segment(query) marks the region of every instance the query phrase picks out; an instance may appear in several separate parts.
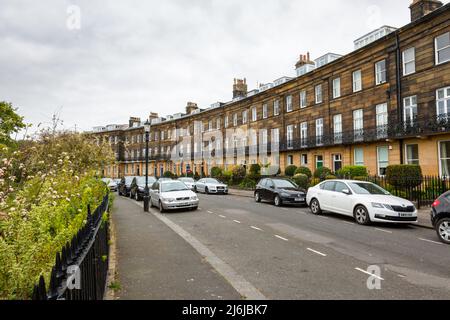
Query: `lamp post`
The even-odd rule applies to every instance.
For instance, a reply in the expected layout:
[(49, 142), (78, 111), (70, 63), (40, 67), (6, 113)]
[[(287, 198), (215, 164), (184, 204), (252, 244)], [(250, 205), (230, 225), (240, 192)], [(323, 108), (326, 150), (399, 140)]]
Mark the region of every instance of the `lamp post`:
[(149, 123), (148, 119), (144, 125), (145, 135), (146, 144), (145, 159), (145, 182), (144, 199), (143, 197), (144, 203), (144, 212), (149, 212), (149, 193), (148, 178), (148, 174), (149, 154), (149, 137), (151, 126), (150, 121)]

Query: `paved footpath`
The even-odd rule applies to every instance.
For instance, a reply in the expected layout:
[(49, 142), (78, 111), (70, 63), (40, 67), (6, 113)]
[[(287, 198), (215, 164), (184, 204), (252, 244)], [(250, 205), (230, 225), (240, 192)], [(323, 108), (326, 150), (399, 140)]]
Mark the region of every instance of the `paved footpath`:
[(117, 197), (114, 206), (113, 217), (116, 228), (117, 254), (117, 264), (118, 279), (122, 290), (116, 294), (117, 298), (127, 300), (183, 300), (187, 299), (198, 300), (234, 300), (242, 298), (239, 293), (219, 274), (211, 267), (195, 249), (152, 214), (144, 213), (142, 207), (135, 203), (122, 197)]

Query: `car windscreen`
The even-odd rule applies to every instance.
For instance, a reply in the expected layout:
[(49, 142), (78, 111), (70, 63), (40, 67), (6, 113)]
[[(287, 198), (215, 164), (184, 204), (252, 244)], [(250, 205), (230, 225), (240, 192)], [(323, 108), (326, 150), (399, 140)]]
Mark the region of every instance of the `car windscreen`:
[(171, 192), (180, 191), (189, 190), (183, 182), (179, 181), (173, 181), (169, 182), (165, 182), (161, 184), (161, 188), (162, 192)]
[[(144, 177), (137, 177), (136, 181), (137, 185), (141, 186), (145, 186), (146, 178)], [(150, 186), (157, 180), (152, 177), (148, 177), (148, 185)]]
[(183, 182), (194, 183), (195, 181), (194, 179), (190, 178), (180, 178), (179, 180)]
[(205, 183), (214, 184), (220, 184), (220, 182), (218, 180), (214, 179), (205, 179)]
[(354, 183), (349, 183), (349, 184), (352, 189), (356, 194), (369, 195), (387, 195), (390, 193), (388, 192), (382, 188), (374, 184), (370, 183), (362, 183), (364, 182), (359, 183), (353, 182)]
[(133, 177), (126, 177), (125, 180), (125, 184), (131, 184), (133, 179), (135, 178)]
[(273, 180), (274, 183), (276, 188), (284, 189), (288, 188), (289, 189), (297, 189), (297, 186), (295, 185), (291, 182), (287, 180)]

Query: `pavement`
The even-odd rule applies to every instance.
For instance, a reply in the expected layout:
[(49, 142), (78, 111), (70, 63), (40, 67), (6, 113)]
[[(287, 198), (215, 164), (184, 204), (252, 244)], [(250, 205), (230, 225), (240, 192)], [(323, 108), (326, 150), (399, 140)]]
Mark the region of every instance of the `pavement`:
[(289, 207), (277, 208), (267, 203), (257, 203), (247, 196), (228, 195), (224, 196), (199, 194), (200, 206), (199, 211), (180, 211), (161, 214), (153, 207), (148, 215), (142, 212), (142, 204), (118, 196), (113, 217), (116, 226), (118, 251), (118, 271), (122, 291), (117, 295), (122, 299), (209, 299), (209, 295), (218, 299), (272, 299), (277, 300), (342, 299), (346, 300), (379, 299), (396, 299), (433, 300), (450, 299), (450, 280), (448, 276), (450, 261), (448, 246), (439, 242), (434, 231), (412, 225), (377, 224), (370, 226), (358, 226), (352, 219), (332, 214), (317, 216), (310, 214), (308, 208)]
[[(418, 210), (418, 221), (416, 225), (420, 227), (431, 229), (434, 229), (431, 223), (430, 216), (430, 212), (431, 208), (429, 207), (425, 207)], [(235, 189), (229, 189), (229, 194), (231, 195), (243, 197), (248, 197), (253, 198), (254, 196), (254, 191)]]

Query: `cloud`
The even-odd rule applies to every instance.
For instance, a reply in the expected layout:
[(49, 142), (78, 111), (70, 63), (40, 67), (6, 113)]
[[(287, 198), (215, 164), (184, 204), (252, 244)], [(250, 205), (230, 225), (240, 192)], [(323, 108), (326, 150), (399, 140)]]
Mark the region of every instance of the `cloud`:
[[(353, 49), (353, 40), (368, 32), (375, 23), (401, 26), (409, 22), (409, 0), (393, 1), (363, 1), (336, 0), (328, 1), (272, 0), (268, 1), (248, 0), (207, 0), (125, 1), (87, 0), (69, 1), (47, 0), (2, 0), (0, 32), (0, 99), (9, 101), (18, 106), (28, 122), (37, 123), (49, 120), (53, 112), (60, 107), (66, 128), (76, 126), (87, 131), (93, 126), (114, 123), (126, 123), (129, 116), (146, 117), (152, 111), (165, 115), (183, 111), (187, 101), (194, 101), (204, 108), (216, 101), (229, 101), (231, 97), (231, 85), (234, 77), (247, 77), (250, 87), (256, 87), (257, 82), (269, 82), (281, 76), (294, 74), (294, 65), (300, 53), (311, 52), (314, 58), (328, 52), (347, 53)], [(67, 8), (73, 4), (81, 8), (81, 30), (67, 29)]]

